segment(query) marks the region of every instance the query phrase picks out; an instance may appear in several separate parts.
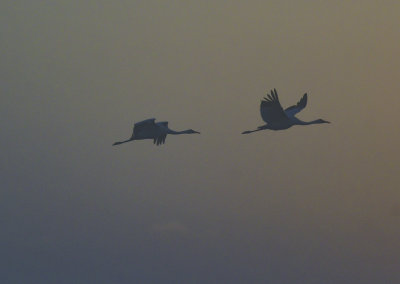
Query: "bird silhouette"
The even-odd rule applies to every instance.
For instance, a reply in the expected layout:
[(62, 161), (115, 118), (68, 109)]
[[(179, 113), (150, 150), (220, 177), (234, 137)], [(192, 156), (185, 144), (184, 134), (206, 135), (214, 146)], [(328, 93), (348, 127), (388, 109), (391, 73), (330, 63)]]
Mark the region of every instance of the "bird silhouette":
[(327, 123), (331, 123), (322, 119), (318, 119), (308, 122), (303, 121), (294, 116), (306, 107), (307, 103), (307, 94), (306, 92), (297, 104), (289, 107), (284, 110), (283, 109), (279, 101), (278, 95), (276, 89), (273, 89), (261, 102), (260, 107), (260, 111), (262, 119), (268, 124), (260, 126), (256, 129), (242, 132), (242, 134), (248, 134), (254, 132), (268, 129), (273, 130), (282, 130), (287, 129), (294, 125), (305, 125)]
[(168, 122), (159, 122), (155, 123), (155, 118), (151, 118), (134, 124), (132, 136), (128, 139), (124, 141), (116, 142), (112, 145), (118, 145), (135, 140), (152, 139), (154, 144), (159, 145), (164, 144), (166, 139), (167, 134), (179, 135), (180, 134), (186, 134), (201, 133), (190, 129), (182, 131), (175, 131), (168, 128)]

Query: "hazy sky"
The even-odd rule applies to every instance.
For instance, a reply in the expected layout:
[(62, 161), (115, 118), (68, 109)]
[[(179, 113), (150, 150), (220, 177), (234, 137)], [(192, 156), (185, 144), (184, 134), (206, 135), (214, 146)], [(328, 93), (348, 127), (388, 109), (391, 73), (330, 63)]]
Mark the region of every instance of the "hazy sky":
[[(38, 1), (1, 1), (0, 8), (0, 173), (0, 283), (238, 283), (400, 283), (400, 150), (399, 116), (400, 96), (400, 4), (395, 1), (162, 1)], [(303, 120), (326, 119), (333, 124), (301, 126), (278, 132), (266, 131), (245, 135), (239, 133), (263, 124), (259, 112), (260, 99), (272, 88), (276, 88), (284, 107), (295, 104), (306, 91), (309, 95), (308, 107), (297, 115)], [(114, 148), (111, 143), (129, 137), (134, 123), (151, 117), (169, 121), (169, 126), (176, 130), (191, 128), (200, 131), (201, 135), (169, 136), (165, 145), (157, 147), (150, 141), (136, 141)]]

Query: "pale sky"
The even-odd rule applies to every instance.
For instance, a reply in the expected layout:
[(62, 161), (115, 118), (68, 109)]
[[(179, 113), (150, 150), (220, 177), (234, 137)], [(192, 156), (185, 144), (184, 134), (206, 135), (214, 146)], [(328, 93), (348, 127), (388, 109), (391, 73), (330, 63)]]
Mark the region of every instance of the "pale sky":
[[(0, 124), (1, 130), (0, 189), (0, 283), (316, 283), (400, 283), (400, 151), (399, 115), (400, 97), (400, 4), (396, 1), (349, 1), (341, 3), (321, 1), (32, 1), (1, 1), (0, 8)], [(248, 135), (240, 133), (263, 124), (259, 112), (259, 101), (275, 87), (284, 108), (296, 103), (304, 93), (308, 93), (308, 106), (297, 116), (306, 121), (321, 118), (329, 120), (331, 124), (296, 126), (284, 131), (262, 131)], [(150, 141), (135, 141), (116, 147), (111, 146), (113, 142), (129, 138), (134, 123), (151, 117), (168, 122), (173, 130), (196, 129), (201, 135), (168, 136), (165, 145), (157, 147)]]

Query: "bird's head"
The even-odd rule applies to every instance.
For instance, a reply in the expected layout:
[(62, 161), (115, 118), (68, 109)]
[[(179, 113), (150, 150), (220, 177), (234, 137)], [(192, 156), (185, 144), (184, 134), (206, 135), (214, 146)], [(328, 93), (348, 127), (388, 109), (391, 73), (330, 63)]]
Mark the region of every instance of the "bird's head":
[(330, 123), (330, 122), (322, 119), (318, 119), (317, 122), (320, 123)]
[(186, 131), (188, 132), (186, 133), (191, 134), (199, 134), (201, 133), (192, 129), (190, 129)]

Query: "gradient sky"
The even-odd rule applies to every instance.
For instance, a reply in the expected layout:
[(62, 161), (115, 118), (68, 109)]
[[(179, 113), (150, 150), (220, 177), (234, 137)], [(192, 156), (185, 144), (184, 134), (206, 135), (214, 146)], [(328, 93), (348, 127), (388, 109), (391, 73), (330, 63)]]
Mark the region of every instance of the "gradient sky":
[[(400, 178), (399, 174), (400, 116), (400, 4), (396, 1), (348, 1), (343, 3), (323, 1), (38, 1), (5, 1), (0, 3), (0, 125), (1, 129), (0, 180), (0, 283), (192, 283), (400, 283)], [(272, 88), (276, 88), (284, 107), (295, 104), (306, 91), (309, 95), (308, 107), (297, 115), (303, 120), (326, 119), (333, 124), (299, 126), (280, 132), (266, 131), (245, 135), (239, 133), (263, 124), (259, 112), (260, 99)], [(151, 141), (136, 141), (114, 148), (112, 143), (130, 136), (133, 123), (152, 117), (168, 121), (171, 128), (177, 130), (193, 128), (202, 135), (169, 136), (163, 146), (154, 146)]]

